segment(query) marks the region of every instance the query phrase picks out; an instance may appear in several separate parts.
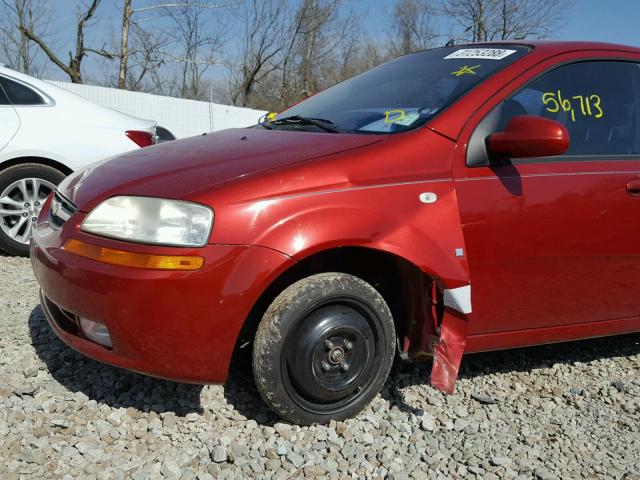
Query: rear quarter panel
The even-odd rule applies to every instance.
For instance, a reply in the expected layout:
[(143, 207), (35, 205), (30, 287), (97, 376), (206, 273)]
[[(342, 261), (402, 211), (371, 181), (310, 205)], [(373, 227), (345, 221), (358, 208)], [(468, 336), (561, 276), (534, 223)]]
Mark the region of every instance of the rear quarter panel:
[(49, 98), (48, 105), (15, 106), (15, 110), (20, 120), (20, 128), (8, 146), (0, 154), (0, 162), (25, 157), (38, 157), (53, 160), (62, 164), (73, 170), (83, 167), (99, 160), (121, 154), (139, 147), (125, 135), (126, 130), (144, 130), (153, 131), (156, 122), (132, 117), (96, 104), (56, 86), (13, 71), (9, 72), (3, 71), (9, 78), (14, 78), (36, 89)]
[(57, 105), (55, 106), (27, 106), (15, 107), (21, 121), (21, 127), (8, 148), (1, 153), (5, 159), (24, 157), (41, 157), (57, 161), (74, 170), (85, 166), (99, 160), (139, 148), (125, 134), (126, 130), (132, 128), (121, 124), (115, 124), (95, 116), (91, 109), (85, 111), (76, 109), (69, 110)]

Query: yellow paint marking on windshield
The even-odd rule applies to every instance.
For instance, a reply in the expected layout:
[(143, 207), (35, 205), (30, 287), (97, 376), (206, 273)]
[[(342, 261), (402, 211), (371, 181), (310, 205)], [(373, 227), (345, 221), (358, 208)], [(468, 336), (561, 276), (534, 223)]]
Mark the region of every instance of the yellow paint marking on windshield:
[[(576, 112), (586, 117), (602, 118), (604, 114), (601, 105), (601, 100), (598, 94), (584, 95), (575, 95), (570, 98), (564, 98), (560, 89), (555, 92), (545, 92), (542, 96), (542, 102), (545, 106), (547, 111), (555, 114), (561, 110), (569, 114), (573, 123), (576, 119)], [(576, 107), (575, 109), (571, 100), (576, 100)], [(577, 109), (578, 105), (577, 102), (579, 102), (579, 110)]]
[(451, 72), (451, 74), (457, 77), (468, 74), (475, 75), (477, 74), (476, 69), (480, 68), (481, 65), (470, 66), (466, 66), (466, 65), (453, 72)]
[(405, 118), (406, 114), (405, 110), (396, 109), (395, 110), (391, 110), (387, 111), (384, 113), (385, 117), (384, 122), (387, 123), (393, 123), (401, 120)]

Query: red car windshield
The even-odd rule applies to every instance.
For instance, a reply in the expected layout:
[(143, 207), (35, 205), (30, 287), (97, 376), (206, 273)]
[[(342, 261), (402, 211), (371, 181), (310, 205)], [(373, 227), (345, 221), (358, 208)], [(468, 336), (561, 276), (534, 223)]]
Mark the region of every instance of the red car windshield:
[(408, 131), (421, 126), (467, 92), (490, 76), (528, 53), (531, 49), (524, 45), (472, 45), (437, 48), (403, 56), (379, 66), (327, 89), (281, 113), (268, 125), (272, 128), (367, 133), (392, 133)]

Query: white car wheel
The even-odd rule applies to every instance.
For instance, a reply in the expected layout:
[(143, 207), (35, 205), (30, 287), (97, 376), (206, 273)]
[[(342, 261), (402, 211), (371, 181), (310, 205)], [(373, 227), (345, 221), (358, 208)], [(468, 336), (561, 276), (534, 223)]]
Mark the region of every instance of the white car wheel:
[(28, 255), (30, 238), (38, 216), (47, 197), (64, 177), (62, 173), (50, 167), (32, 164), (26, 164), (12, 167), (0, 172), (0, 248), (10, 255)]

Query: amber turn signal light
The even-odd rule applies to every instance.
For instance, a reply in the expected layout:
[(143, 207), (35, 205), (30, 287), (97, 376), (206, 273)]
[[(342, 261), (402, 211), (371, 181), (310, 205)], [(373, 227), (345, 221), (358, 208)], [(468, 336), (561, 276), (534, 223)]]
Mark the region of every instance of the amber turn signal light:
[(138, 268), (169, 270), (184, 270), (191, 271), (200, 269), (204, 263), (204, 258), (199, 256), (186, 256), (158, 255), (138, 253), (98, 246), (73, 239), (69, 239), (64, 244), (62, 249), (79, 256), (91, 259), (103, 263)]

